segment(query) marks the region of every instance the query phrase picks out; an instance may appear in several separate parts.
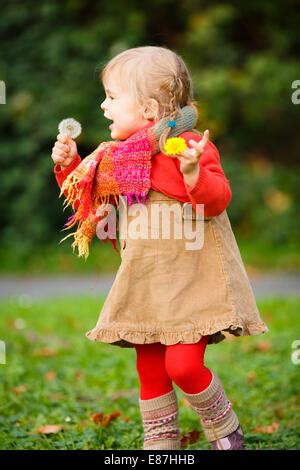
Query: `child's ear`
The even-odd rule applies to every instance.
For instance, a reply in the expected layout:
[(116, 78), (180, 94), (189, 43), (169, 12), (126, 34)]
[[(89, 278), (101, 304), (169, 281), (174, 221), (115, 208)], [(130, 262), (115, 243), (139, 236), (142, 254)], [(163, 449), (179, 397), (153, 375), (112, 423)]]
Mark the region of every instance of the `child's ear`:
[(151, 98), (147, 100), (144, 106), (143, 115), (144, 118), (150, 120), (154, 120), (157, 118), (159, 109), (159, 105), (157, 101), (153, 98)]

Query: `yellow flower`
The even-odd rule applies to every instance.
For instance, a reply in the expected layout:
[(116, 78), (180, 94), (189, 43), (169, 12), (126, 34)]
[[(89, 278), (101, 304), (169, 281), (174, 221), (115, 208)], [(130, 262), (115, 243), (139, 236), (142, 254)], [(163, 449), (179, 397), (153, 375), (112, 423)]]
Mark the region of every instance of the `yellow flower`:
[(173, 137), (168, 139), (167, 139), (165, 144), (164, 151), (167, 155), (177, 155), (182, 153), (187, 147), (186, 143), (184, 139), (180, 137)]

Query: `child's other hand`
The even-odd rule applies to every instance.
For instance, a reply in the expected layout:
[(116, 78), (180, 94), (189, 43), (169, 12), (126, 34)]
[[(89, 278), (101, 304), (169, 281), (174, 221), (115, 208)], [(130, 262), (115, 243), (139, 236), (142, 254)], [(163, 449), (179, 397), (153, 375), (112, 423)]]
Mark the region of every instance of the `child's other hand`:
[(198, 163), (203, 152), (204, 148), (207, 143), (209, 139), (209, 131), (206, 129), (200, 142), (197, 142), (193, 140), (190, 140), (189, 143), (191, 146), (191, 148), (188, 148), (179, 155), (177, 155), (180, 161), (180, 168), (181, 172), (185, 175), (189, 175), (195, 172), (199, 167)]
[(68, 167), (72, 163), (75, 158), (77, 154), (77, 147), (76, 142), (69, 137), (65, 136), (61, 134), (58, 134), (57, 139), (52, 149), (52, 153), (51, 157), (54, 163), (58, 164), (62, 167)]
[(210, 131), (206, 130), (200, 142), (197, 142), (193, 140), (190, 140), (189, 143), (192, 147), (185, 150), (180, 154), (176, 156), (180, 161), (180, 170), (183, 175), (185, 183), (192, 188), (198, 180), (200, 173), (200, 168), (199, 161), (204, 148), (207, 143), (209, 139), (209, 132)]

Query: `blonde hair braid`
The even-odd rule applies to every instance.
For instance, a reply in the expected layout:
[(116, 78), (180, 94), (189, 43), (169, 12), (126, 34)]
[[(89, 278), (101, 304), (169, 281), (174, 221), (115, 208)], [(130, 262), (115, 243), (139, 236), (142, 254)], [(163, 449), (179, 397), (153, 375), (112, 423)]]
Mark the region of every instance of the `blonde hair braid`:
[[(177, 105), (176, 92), (177, 84), (180, 80), (178, 78), (174, 77), (173, 81), (172, 81), (169, 93), (170, 100), (169, 109), (169, 120), (171, 121), (175, 121), (178, 109)], [(164, 150), (165, 145), (166, 141), (170, 134), (172, 129), (169, 125), (163, 132), (160, 138), (159, 143), (159, 147), (161, 152), (165, 151)]]

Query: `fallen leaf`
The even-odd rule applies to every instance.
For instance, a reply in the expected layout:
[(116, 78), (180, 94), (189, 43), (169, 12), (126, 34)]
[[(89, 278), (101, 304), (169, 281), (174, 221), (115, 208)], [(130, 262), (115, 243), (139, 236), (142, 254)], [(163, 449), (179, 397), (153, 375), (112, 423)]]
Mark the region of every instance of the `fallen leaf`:
[(92, 421), (96, 424), (101, 424), (103, 420), (104, 413), (94, 413), (96, 414), (92, 414), (91, 417)]
[(115, 412), (105, 415), (104, 413), (100, 413), (92, 414), (91, 417), (92, 421), (96, 424), (100, 424), (102, 427), (106, 428), (110, 423), (113, 420), (120, 416), (122, 414), (118, 411), (115, 411)]
[(57, 351), (50, 348), (48, 348), (44, 347), (46, 348), (41, 348), (35, 351), (34, 354), (35, 356), (42, 357), (52, 357), (57, 355)]
[(255, 432), (265, 434), (272, 434), (278, 431), (279, 427), (279, 423), (275, 421), (271, 425), (263, 426), (258, 426), (252, 431)]
[(183, 435), (180, 440), (181, 443), (181, 447), (187, 447), (188, 445), (193, 444), (199, 440), (200, 432), (197, 430), (192, 430), (192, 431), (188, 433)]
[(255, 347), (255, 350), (262, 352), (264, 352), (268, 351), (272, 349), (272, 343), (269, 341), (265, 340), (257, 343)]
[(122, 414), (118, 411), (116, 411), (114, 412), (104, 416), (103, 422), (101, 423), (104, 428), (105, 428), (109, 425), (111, 421), (119, 417)]
[(45, 373), (44, 377), (46, 381), (52, 381), (56, 379), (57, 375), (55, 371), (47, 371), (49, 372)]
[(26, 384), (22, 384), (12, 389), (13, 392), (17, 394), (20, 394), (26, 392), (28, 388)]
[(63, 430), (63, 426), (61, 425), (45, 425), (37, 429), (37, 433), (42, 434), (54, 434), (59, 432)]

